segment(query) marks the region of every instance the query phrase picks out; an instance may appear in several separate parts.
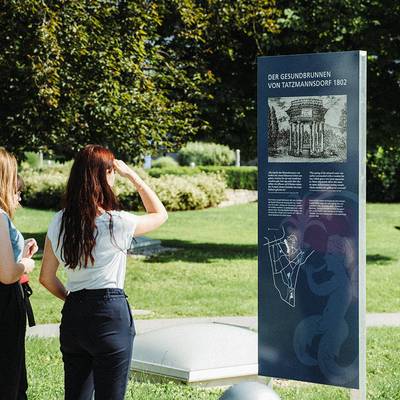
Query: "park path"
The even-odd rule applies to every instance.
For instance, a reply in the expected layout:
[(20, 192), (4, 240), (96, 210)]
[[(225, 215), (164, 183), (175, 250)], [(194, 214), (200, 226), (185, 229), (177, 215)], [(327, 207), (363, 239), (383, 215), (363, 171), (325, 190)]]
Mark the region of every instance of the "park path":
[[(169, 319), (135, 319), (135, 326), (137, 334), (139, 334), (166, 327), (193, 323), (210, 322), (227, 324), (244, 327), (254, 330), (257, 330), (258, 326), (257, 316), (249, 316), (247, 317), (205, 317), (191, 318)], [(400, 327), (400, 313), (367, 313), (366, 323), (367, 327), (382, 327), (386, 326), (393, 327)], [(44, 324), (29, 328), (28, 327), (27, 334), (28, 337), (55, 337), (59, 336), (59, 324)]]

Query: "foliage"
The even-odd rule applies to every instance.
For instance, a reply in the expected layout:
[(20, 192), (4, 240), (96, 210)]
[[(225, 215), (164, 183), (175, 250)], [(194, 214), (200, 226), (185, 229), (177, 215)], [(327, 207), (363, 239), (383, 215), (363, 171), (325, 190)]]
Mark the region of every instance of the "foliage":
[[(316, 0), (311, 3), (306, 0), (256, 1), (242, 0), (233, 2), (205, 1), (190, 0), (178, 8), (173, 0), (162, 1), (165, 6), (165, 15), (160, 26), (161, 37), (173, 38), (168, 42), (168, 50), (175, 53), (177, 58), (183, 61), (196, 60), (198, 71), (210, 71), (216, 82), (207, 90), (213, 98), (200, 101), (201, 116), (210, 123), (210, 129), (201, 132), (199, 138), (226, 144), (233, 148), (240, 148), (244, 159), (254, 158), (256, 154), (256, 57), (263, 55), (293, 54), (364, 49), (368, 51), (368, 147), (373, 152), (378, 145), (396, 147), (399, 143), (400, 115), (398, 108), (400, 97), (400, 54), (399, 27), (400, 3), (396, 0), (330, 0)], [(189, 40), (186, 35), (194, 29), (198, 35), (197, 41)]]
[(398, 20), (400, 13), (400, 3), (396, 0), (349, 0), (313, 1), (311, 6), (308, 0), (281, 0), (278, 4), (282, 16), (278, 21), (279, 31), (271, 38), (269, 54), (291, 54), (334, 51), (355, 50), (368, 50), (367, 112), (368, 118), (368, 147), (372, 152), (380, 145), (386, 147), (399, 145), (400, 131), (400, 113), (398, 113), (398, 106), (400, 99), (400, 41)]
[(153, 177), (159, 177), (166, 174), (180, 176), (185, 175), (189, 176), (196, 175), (202, 172), (209, 173), (219, 173), (225, 180), (227, 187), (233, 189), (240, 189), (257, 190), (257, 167), (251, 166), (236, 167), (234, 166), (200, 166), (198, 167), (182, 167), (162, 169), (160, 168), (153, 168), (148, 171), (149, 175)]
[(400, 200), (400, 182), (399, 178), (400, 174), (400, 152), (398, 148), (379, 146), (375, 152), (368, 152), (367, 175), (367, 197), (369, 201), (387, 201), (391, 202)]
[[(136, 169), (140, 176), (152, 187), (169, 211), (198, 209), (217, 206), (225, 197), (226, 184), (224, 179), (217, 174), (209, 174), (201, 173), (195, 176), (185, 178), (171, 175), (163, 175), (159, 178), (150, 178), (144, 170)], [(59, 209), (61, 204), (67, 181), (67, 175), (65, 169), (58, 167), (39, 170), (26, 169), (21, 171), (26, 187), (23, 193), (23, 204), (26, 206), (45, 209)], [(118, 177), (115, 186), (115, 191), (123, 208), (130, 210), (137, 210), (143, 208), (141, 199), (134, 187), (128, 180)]]
[(59, 209), (66, 185), (66, 176), (62, 173), (53, 171), (49, 172), (40, 172), (32, 170), (25, 170), (20, 172), (25, 184), (25, 188), (22, 194), (23, 204), (32, 207), (46, 209)]
[(234, 151), (227, 146), (214, 143), (200, 142), (189, 142), (178, 151), (178, 160), (181, 165), (190, 165), (193, 163), (200, 166), (209, 165), (230, 165), (234, 163), (235, 159)]
[(227, 187), (234, 189), (238, 189), (257, 190), (257, 174), (258, 172), (257, 167), (250, 166), (236, 167), (233, 166), (229, 167), (200, 167), (200, 169), (206, 172), (216, 172), (220, 173), (224, 177), (226, 181)]
[(29, 167), (33, 168), (37, 168), (40, 167), (40, 162), (41, 162), (39, 153), (31, 152), (25, 152), (24, 155), (25, 161)]
[[(169, 52), (158, 31), (164, 17), (157, 3), (145, 0), (135, 1), (70, 1), (46, 2), (39, 0), (7, 0), (2, 3), (0, 10), (0, 76), (0, 139), (5, 147), (23, 157), (23, 151), (35, 151), (40, 149), (62, 155), (67, 159), (86, 143), (96, 143), (108, 146), (121, 158), (135, 160), (158, 149), (175, 149), (207, 125), (199, 116), (197, 102), (207, 96), (203, 89), (213, 80), (211, 75), (195, 71), (192, 67), (187, 67), (184, 60), (175, 59), (173, 53)], [(196, 33), (187, 31), (188, 40)]]
[(179, 210), (187, 210), (200, 209), (210, 207), (214, 207), (220, 203), (225, 197), (225, 181), (217, 175), (203, 174), (189, 177), (183, 177), (166, 175), (158, 180), (156, 190), (159, 197), (167, 209), (172, 211)]
[(399, 141), (400, 114), (397, 109), (400, 97), (400, 52), (398, 18), (400, 14), (400, 3), (396, 0), (339, 0), (310, 2), (306, 0), (239, 0), (232, 2), (190, 0), (118, 1), (45, 2), (41, 0), (5, 0), (0, 7), (0, 136), (2, 144), (22, 157), (24, 151), (44, 150), (68, 157), (84, 144), (92, 142), (108, 145), (122, 158), (137, 159), (142, 155), (175, 148), (196, 136), (200, 140), (214, 141), (241, 149), (243, 159), (254, 158), (256, 153), (256, 57), (262, 55), (288, 54), (359, 49), (368, 49), (368, 145), (371, 152), (379, 146), (396, 147)]
[[(60, 174), (64, 174), (66, 178), (69, 174), (74, 161), (72, 160), (64, 162), (60, 162), (51, 160), (47, 160), (47, 163), (43, 163), (43, 165), (37, 168), (33, 168), (33, 170), (39, 173), (52, 174), (50, 173)], [(22, 165), (22, 170), (29, 170), (32, 169), (23, 162)]]
[(168, 51), (189, 68), (193, 68), (201, 74), (206, 74), (213, 77), (214, 83), (206, 89), (209, 96), (198, 102), (202, 118), (209, 123), (210, 128), (199, 133), (199, 138), (228, 145), (234, 149), (241, 149), (243, 158), (253, 158), (257, 148), (256, 123), (256, 56), (269, 54), (269, 46), (273, 33), (277, 31), (277, 19), (280, 13), (277, 9), (275, 0), (244, 0), (228, 1), (210, 0), (206, 2), (198, 0), (189, 0), (182, 2), (175, 0), (163, 0), (159, 2), (164, 16), (159, 28), (160, 36)]
[(172, 157), (166, 156), (164, 157), (160, 157), (153, 161), (152, 164), (152, 168), (174, 168), (179, 166), (178, 162), (174, 159)]
[(177, 166), (179, 167), (169, 168), (159, 168), (155, 167), (150, 169), (147, 171), (149, 175), (155, 178), (158, 178), (163, 175), (189, 176), (197, 175), (197, 174), (201, 173), (201, 171), (200, 167)]
[(279, 135), (279, 127), (276, 114), (275, 108), (272, 106), (272, 108), (268, 106), (268, 145), (271, 150), (268, 151), (272, 154), (275, 154), (277, 151)]

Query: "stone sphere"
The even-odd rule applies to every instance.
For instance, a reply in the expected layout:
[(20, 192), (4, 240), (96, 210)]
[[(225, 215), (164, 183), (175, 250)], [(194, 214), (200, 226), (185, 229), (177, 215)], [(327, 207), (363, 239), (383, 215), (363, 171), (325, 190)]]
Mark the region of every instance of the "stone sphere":
[(269, 387), (267, 385), (255, 382), (241, 382), (243, 383), (236, 384), (231, 387), (226, 391), (225, 391), (220, 400), (280, 400), (278, 394)]

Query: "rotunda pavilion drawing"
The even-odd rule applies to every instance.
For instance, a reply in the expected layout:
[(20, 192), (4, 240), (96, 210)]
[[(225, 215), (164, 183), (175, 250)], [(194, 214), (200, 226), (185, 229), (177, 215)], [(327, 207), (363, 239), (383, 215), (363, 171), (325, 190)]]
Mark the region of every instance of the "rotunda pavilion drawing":
[(290, 131), (289, 142), (289, 155), (301, 155), (305, 154), (310, 155), (321, 155), (324, 150), (324, 135), (325, 115), (328, 110), (324, 107), (321, 99), (309, 98), (304, 98), (291, 101), (291, 107), (286, 111), (289, 116)]
[(269, 120), (268, 133), (268, 156), (270, 162), (344, 162), (347, 158), (347, 96), (333, 96), (290, 97), (269, 98), (268, 105)]

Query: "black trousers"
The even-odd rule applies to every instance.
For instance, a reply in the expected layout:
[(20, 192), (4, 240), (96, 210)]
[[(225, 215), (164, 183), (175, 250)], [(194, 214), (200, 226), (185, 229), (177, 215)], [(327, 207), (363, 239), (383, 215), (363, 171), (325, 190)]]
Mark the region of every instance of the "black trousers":
[(26, 321), (26, 308), (21, 287), (18, 282), (13, 284), (7, 285), (0, 283), (0, 400), (23, 400), (27, 399), (27, 381), (25, 361), (25, 343)]
[(86, 289), (68, 294), (62, 313), (62, 317), (60, 329), (60, 342), (64, 365), (65, 381), (65, 400), (91, 400), (94, 391), (96, 400), (124, 400), (130, 367), (133, 342), (135, 331), (133, 319), (129, 305), (122, 289), (102, 289), (90, 290)]

